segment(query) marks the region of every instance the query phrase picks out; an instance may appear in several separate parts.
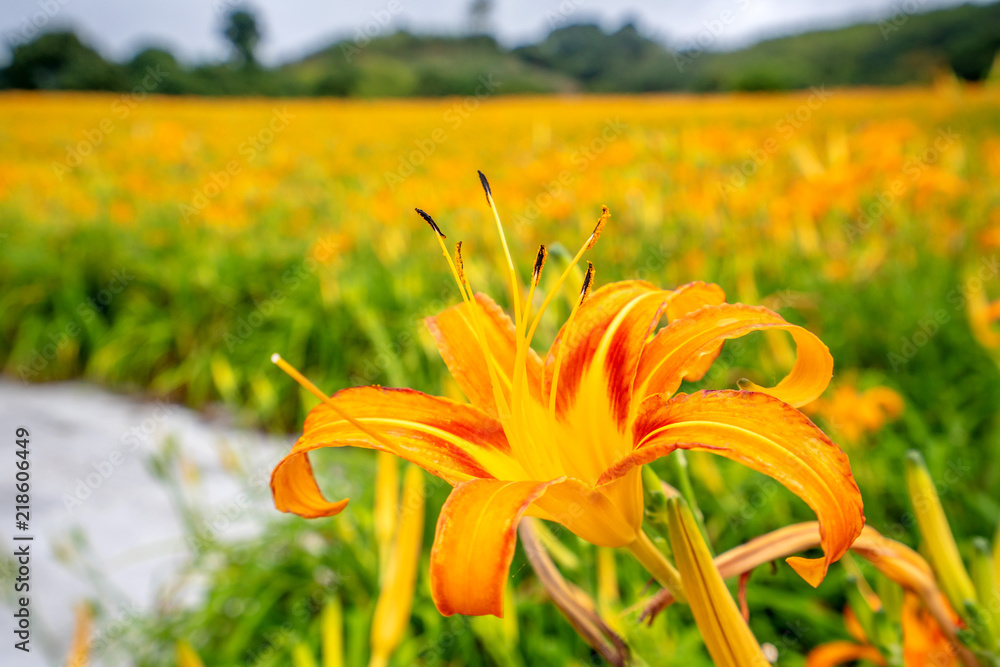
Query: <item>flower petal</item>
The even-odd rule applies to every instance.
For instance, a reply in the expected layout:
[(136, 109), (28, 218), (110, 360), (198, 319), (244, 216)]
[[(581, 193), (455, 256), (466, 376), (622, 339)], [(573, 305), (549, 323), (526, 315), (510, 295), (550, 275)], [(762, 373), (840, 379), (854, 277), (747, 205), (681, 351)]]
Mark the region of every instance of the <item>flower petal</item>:
[(532, 502), (541, 496), (552, 482), (538, 482), (530, 481), (512, 482), (488, 479), (474, 479), (456, 486), (441, 509), (431, 556), (430, 575), (432, 596), (440, 613), (446, 616), (454, 614), (503, 616), (504, 587), (515, 549), (517, 524)]
[[(462, 302), (424, 320), (450, 372), (472, 404), (494, 417), (498, 415), (495, 397), (483, 348), (478, 341), (477, 328), (471, 307)], [(500, 389), (509, 405), (516, 355), (516, 334), (514, 324), (504, 310), (485, 294), (476, 294), (479, 321), (483, 327), (487, 346), (496, 362)], [(540, 391), (543, 364), (534, 350), (529, 350), (527, 356), (527, 386), (537, 398)]]
[(847, 456), (807, 418), (789, 405), (763, 393), (732, 391), (706, 392), (690, 395), (682, 394), (669, 400), (663, 395), (651, 397), (643, 403), (634, 427), (636, 447), (633, 453), (605, 472), (599, 483), (616, 479), (637, 466), (648, 463), (677, 449), (708, 451), (739, 462), (777, 480), (806, 502), (817, 515), (825, 557), (818, 559), (789, 558), (788, 563), (814, 587), (821, 582), (829, 565), (841, 557), (862, 531), (864, 520), (861, 496), (852, 474)]
[[(721, 287), (715, 284), (696, 281), (676, 288), (677, 294), (670, 301), (667, 312), (668, 324), (705, 306), (722, 305), (725, 301), (725, 294)], [(723, 343), (720, 342), (716, 347), (701, 354), (698, 359), (689, 366), (684, 375), (685, 380), (694, 382), (702, 379), (722, 351)]]
[(676, 320), (661, 330), (643, 352), (635, 383), (636, 396), (642, 397), (662, 393), (671, 394), (677, 390), (685, 376), (696, 377), (705, 372), (705, 356), (713, 354), (724, 340), (737, 338), (757, 330), (788, 330), (796, 342), (798, 353), (791, 372), (773, 388), (764, 388), (753, 385), (749, 389), (771, 395), (796, 407), (814, 400), (825, 390), (832, 376), (833, 360), (828, 349), (817, 337), (807, 330), (787, 322), (776, 313), (765, 308), (734, 304), (723, 304), (716, 306), (707, 306)]
[(584, 414), (603, 422), (605, 415), (611, 419), (610, 425), (621, 434), (626, 430), (634, 377), (642, 349), (666, 306), (670, 291), (658, 289), (648, 282), (634, 280), (609, 284), (595, 291), (579, 308), (572, 319), (563, 326), (550, 350), (546, 366), (547, 384), (551, 384), (556, 359), (561, 355), (561, 361), (556, 400), (556, 413), (565, 421), (575, 422)]
[(559, 523), (581, 538), (598, 546), (613, 547), (626, 546), (635, 540), (642, 521), (642, 492), (638, 469), (632, 474), (628, 474), (601, 487), (595, 488), (577, 479), (567, 478), (550, 486), (545, 494), (528, 511), (529, 515)]
[(316, 448), (350, 446), (387, 451), (408, 460), (453, 484), (479, 477), (524, 478), (524, 471), (510, 455), (510, 449), (500, 424), (477, 408), (412, 390), (375, 387), (358, 387), (339, 392), (330, 399), (349, 416), (377, 435), (377, 439), (343, 418), (328, 405), (322, 403), (312, 411), (306, 421), (303, 434), (286, 457), (275, 468), (270, 482), (277, 509), (310, 518), (336, 515), (347, 505), (346, 499), (331, 504), (324, 498), (316, 483), (307, 454)]

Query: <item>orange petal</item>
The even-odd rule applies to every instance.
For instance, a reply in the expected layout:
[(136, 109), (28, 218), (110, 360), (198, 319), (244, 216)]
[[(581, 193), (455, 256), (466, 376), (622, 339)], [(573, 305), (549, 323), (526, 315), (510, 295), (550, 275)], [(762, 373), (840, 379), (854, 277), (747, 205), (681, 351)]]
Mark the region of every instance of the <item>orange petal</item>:
[(557, 414), (565, 421), (573, 422), (584, 412), (591, 416), (609, 415), (612, 427), (623, 433), (626, 428), (632, 394), (632, 385), (642, 349), (657, 323), (667, 303), (670, 291), (659, 289), (644, 281), (633, 280), (609, 284), (595, 291), (579, 308), (575, 315), (560, 331), (549, 352), (546, 370), (547, 379), (550, 383), (559, 349), (563, 347), (556, 401)]
[[(697, 281), (678, 287), (676, 296), (672, 298), (667, 311), (668, 323), (685, 316), (705, 306), (722, 305), (725, 301), (725, 293), (718, 285)], [(698, 359), (689, 366), (684, 375), (685, 380), (695, 382), (703, 378), (721, 352), (723, 344), (719, 343), (715, 348), (701, 354)]]
[(739, 462), (777, 480), (807, 503), (818, 516), (824, 557), (819, 559), (789, 558), (787, 562), (814, 587), (821, 582), (829, 565), (841, 557), (862, 531), (864, 520), (861, 496), (852, 474), (847, 455), (798, 410), (766, 394), (735, 391), (706, 391), (691, 395), (682, 394), (669, 400), (663, 395), (650, 397), (642, 404), (634, 428), (636, 447), (633, 453), (605, 472), (599, 483), (620, 477), (636, 466), (648, 463), (677, 449), (708, 451)]
[(886, 661), (875, 647), (868, 645), (863, 645), (844, 640), (839, 640), (826, 643), (816, 647), (808, 655), (806, 661), (806, 667), (833, 667), (854, 661), (865, 660), (869, 661), (876, 665), (885, 665)]
[(271, 486), (276, 506), (279, 510), (310, 518), (336, 515), (348, 504), (346, 499), (331, 503), (324, 498), (316, 483), (307, 454), (316, 448), (350, 446), (387, 451), (408, 460), (453, 484), (473, 478), (497, 476), (519, 478), (525, 476), (520, 466), (510, 455), (510, 449), (500, 424), (477, 408), (412, 390), (374, 387), (358, 387), (339, 392), (331, 398), (345, 413), (381, 437), (376, 439), (342, 418), (329, 406), (322, 404), (313, 409), (306, 421), (303, 434), (286, 457), (276, 467), (272, 475)]
[[(450, 372), (472, 404), (494, 417), (498, 414), (489, 372), (482, 346), (478, 342), (477, 331), (470, 306), (463, 303), (447, 309), (425, 321)], [(495, 359), (502, 392), (509, 404), (514, 372), (516, 350), (515, 327), (508, 315), (488, 295), (476, 294), (476, 301), (488, 348)], [(542, 365), (540, 358), (532, 349), (527, 354), (527, 386), (537, 398), (541, 381)]]
[(431, 555), (430, 576), (432, 596), (440, 613), (446, 616), (454, 614), (503, 616), (503, 596), (510, 564), (515, 550), (517, 526), (523, 514), (552, 482), (510, 482), (488, 479), (476, 479), (456, 485), (440, 511)]
[(705, 357), (715, 353), (724, 340), (740, 337), (757, 330), (788, 330), (796, 342), (798, 353), (791, 372), (773, 388), (749, 387), (755, 391), (766, 393), (794, 406), (804, 405), (821, 395), (832, 377), (833, 361), (828, 349), (817, 337), (807, 330), (787, 322), (777, 314), (765, 308), (734, 304), (704, 307), (673, 322), (659, 332), (643, 353), (635, 383), (636, 395), (642, 397), (660, 393), (673, 394), (686, 376), (697, 377), (704, 372)]
[(901, 621), (903, 636), (903, 657), (905, 665), (931, 665), (945, 667), (960, 664), (958, 657), (951, 648), (950, 639), (917, 597), (909, 593), (905, 596), (902, 608)]

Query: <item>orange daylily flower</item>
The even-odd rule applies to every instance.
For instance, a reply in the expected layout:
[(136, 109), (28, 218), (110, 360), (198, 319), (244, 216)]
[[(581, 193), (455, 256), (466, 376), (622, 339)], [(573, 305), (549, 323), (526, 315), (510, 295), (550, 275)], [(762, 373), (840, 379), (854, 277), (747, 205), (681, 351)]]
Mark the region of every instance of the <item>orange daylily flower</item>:
[(967, 313), (972, 331), (978, 342), (985, 348), (989, 350), (1000, 348), (1000, 334), (995, 327), (996, 323), (1000, 320), (1000, 300), (989, 302), (981, 289), (968, 296), (967, 304)]
[[(953, 667), (961, 664), (959, 654), (944, 631), (915, 594), (906, 592), (901, 610), (902, 640), (902, 664), (906, 667)], [(864, 659), (876, 665), (886, 665), (887, 661), (878, 648), (869, 643), (862, 630), (860, 636), (854, 636), (858, 643), (842, 640), (828, 642), (814, 648), (807, 656), (806, 667), (832, 667)], [(951, 617), (951, 623), (959, 622), (956, 614)], [(848, 619), (849, 606), (844, 612)]]
[[(441, 511), (431, 556), (431, 590), (441, 614), (502, 614), (503, 593), (521, 516), (528, 515), (560, 523), (575, 534), (601, 547), (629, 547), (646, 565), (655, 549), (641, 530), (643, 512), (641, 466), (678, 449), (708, 451), (739, 462), (776, 479), (805, 501), (818, 517), (824, 556), (815, 559), (789, 558), (789, 563), (814, 587), (860, 533), (864, 523), (861, 498), (845, 453), (795, 408), (822, 394), (832, 376), (832, 355), (817, 337), (765, 308), (726, 303), (721, 287), (697, 281), (669, 291), (640, 280), (612, 283), (588, 295), (594, 272), (591, 266), (579, 301), (544, 358), (530, 347), (539, 319), (586, 250), (595, 243), (608, 216), (608, 211), (531, 319), (533, 297), (545, 259), (544, 247), (539, 251), (527, 299), (523, 299), (505, 242), (504, 248), (510, 273), (514, 320), (487, 295), (473, 292), (463, 269), (459, 244), (454, 262), (441, 240), (445, 237), (429, 215), (417, 210), (433, 228), (459, 286), (463, 302), (426, 320), (438, 349), (470, 403), (431, 396), (413, 390), (366, 387), (345, 389), (324, 400), (307, 418), (302, 436), (273, 472), (272, 488), (277, 508), (306, 517), (332, 516), (342, 511), (348, 500), (326, 501), (312, 473), (308, 453), (320, 447), (356, 446), (391, 452), (446, 480), (455, 487)], [(798, 355), (790, 374), (771, 389), (747, 383), (742, 391), (727, 390), (677, 394), (683, 379), (701, 379), (718, 355), (724, 341), (762, 330), (788, 330), (797, 344)], [(489, 188), (483, 178), (488, 200), (503, 234)], [(663, 583), (668, 572), (650, 570)]]
[(894, 390), (885, 386), (875, 386), (860, 392), (853, 381), (843, 382), (831, 392), (830, 398), (820, 398), (805, 407), (803, 411), (810, 416), (821, 416), (832, 431), (842, 437), (847, 444), (856, 443), (866, 434), (878, 432), (888, 423), (897, 419), (902, 415), (905, 405), (903, 398)]

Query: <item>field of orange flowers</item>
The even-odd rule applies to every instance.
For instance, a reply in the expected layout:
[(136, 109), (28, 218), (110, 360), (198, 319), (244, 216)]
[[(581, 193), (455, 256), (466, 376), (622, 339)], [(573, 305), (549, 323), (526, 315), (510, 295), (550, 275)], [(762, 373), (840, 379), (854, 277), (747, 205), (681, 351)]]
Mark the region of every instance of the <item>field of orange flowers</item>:
[[(249, 425), (294, 433), (317, 401), (270, 364), (277, 351), (326, 391), (379, 383), (461, 398), (421, 320), (462, 300), (433, 234), (412, 209), (429, 212), (450, 242), (461, 240), (468, 280), (511, 310), (505, 259), (476, 171), (487, 173), (521, 282), (527, 285), (538, 244), (547, 245), (548, 259), (539, 289), (550, 289), (607, 205), (611, 216), (591, 253), (596, 286), (634, 278), (669, 287), (703, 279), (722, 286), (730, 303), (761, 304), (813, 332), (830, 348), (835, 366), (830, 389), (802, 409), (848, 454), (871, 528), (918, 549), (929, 534), (912, 499), (928, 497), (910, 449), (921, 453), (975, 584), (997, 567), (1000, 469), (1000, 328), (1000, 108), (1000, 90), (943, 82), (930, 89), (815, 90), (775, 96), (517, 98), (384, 101), (223, 100), (62, 94), (0, 95), (0, 363), (8, 376), (29, 382), (74, 378), (203, 407), (222, 403)], [(268, 570), (221, 545), (217, 584), (203, 608), (171, 612), (145, 630), (155, 648), (187, 640), (209, 665), (244, 661), (253, 638), (283, 627), (282, 615), (314, 585), (308, 566), (355, 574), (336, 602), (304, 617), (280, 652), (254, 664), (302, 664), (340, 626), (348, 664), (365, 664), (370, 646), (394, 655), (389, 664), (538, 664), (618, 655), (612, 636), (626, 638), (636, 664), (697, 664), (708, 659), (687, 607), (674, 605), (647, 627), (638, 623), (646, 578), (634, 560), (559, 532), (541, 538), (565, 575), (591, 599), (606, 625), (603, 651), (558, 616), (520, 551), (507, 597), (517, 612), (504, 623), (443, 619), (433, 608), (423, 563), (415, 574), (413, 618), (380, 644), (369, 633), (381, 580), (368, 555), (389, 548), (394, 522), (380, 517), (372, 483), (345, 514), (318, 527), (298, 519), (276, 523), (269, 535), (293, 544), (308, 531), (332, 545), (323, 560), (305, 548), (268, 552), (264, 561), (285, 573), (269, 607), (250, 618), (215, 613), (233, 588), (270, 585)], [(858, 548), (814, 591), (783, 564), (758, 568), (744, 593), (754, 636), (785, 664), (828, 665), (840, 654), (879, 664), (970, 664), (924, 599), (906, 594)], [(652, 468), (692, 500), (713, 554), (814, 516), (796, 497), (764, 475), (703, 453), (691, 452), (684, 467), (661, 461)], [(729, 341), (710, 372), (682, 389), (735, 389), (743, 377), (770, 387), (786, 374), (796, 356), (792, 340), (780, 331)], [(538, 328), (538, 348), (551, 342), (574, 305), (585, 271), (576, 266)], [(424, 539), (424, 564), (444, 490), (432, 485)], [(374, 458), (349, 453), (343, 460), (374, 481)], [(932, 550), (922, 549), (947, 594), (951, 577)], [(948, 611), (967, 632), (975, 624), (952, 598)], [(152, 649), (142, 664), (166, 664), (163, 651)], [(929, 638), (923, 648), (913, 641), (915, 627)], [(1000, 636), (1000, 608), (989, 621)]]

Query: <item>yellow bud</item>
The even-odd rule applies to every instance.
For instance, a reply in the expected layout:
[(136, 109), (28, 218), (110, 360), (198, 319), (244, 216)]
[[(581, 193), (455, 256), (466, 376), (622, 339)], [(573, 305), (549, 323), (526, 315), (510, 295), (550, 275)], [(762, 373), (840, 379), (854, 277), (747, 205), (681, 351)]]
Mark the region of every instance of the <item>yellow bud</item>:
[(89, 664), (92, 624), (92, 611), (90, 606), (86, 604), (81, 604), (76, 608), (74, 632), (72, 642), (66, 663), (67, 667), (85, 667)]
[(400, 509), (397, 533), (392, 547), (375, 610), (371, 633), (371, 666), (385, 665), (394, 650), (402, 639), (408, 627), (420, 554), (424, 517), (424, 483), (421, 469), (413, 465), (409, 465), (404, 476), (402, 505)]
[(996, 581), (1000, 582), (1000, 525), (998, 529), (993, 541), (993, 552), (992, 554)]
[(191, 645), (185, 641), (179, 641), (176, 648), (177, 654), (177, 661), (178, 667), (204, 667), (204, 664)]
[(302, 643), (297, 643), (292, 650), (293, 663), (294, 667), (317, 667), (316, 662), (308, 646)]
[(954, 608), (961, 613), (965, 608), (965, 601), (976, 602), (977, 598), (973, 584), (963, 563), (932, 479), (920, 454), (912, 450), (907, 454), (906, 467), (906, 478), (909, 495), (928, 556), (943, 590)]
[(323, 667), (343, 667), (344, 663), (343, 651), (343, 612), (340, 598), (335, 595), (326, 604), (321, 615), (321, 638)]
[(381, 584), (384, 578), (389, 558), (389, 553), (394, 535), (397, 511), (399, 478), (398, 471), (398, 460), (396, 455), (381, 451), (377, 453), (375, 483), (375, 494), (373, 515), (374, 531), (378, 548), (379, 579)]
[(997, 579), (994, 558), (986, 540), (982, 538), (976, 538), (973, 543), (972, 576), (981, 610), (987, 622), (991, 624), (988, 633), (994, 638), (1000, 637), (1000, 580)]
[(686, 502), (678, 496), (667, 500), (667, 516), (671, 544), (685, 593), (693, 615), (714, 663), (720, 667), (746, 667), (750, 666), (769, 667), (769, 663), (763, 653), (759, 644), (747, 625), (714, 562), (708, 547)]

